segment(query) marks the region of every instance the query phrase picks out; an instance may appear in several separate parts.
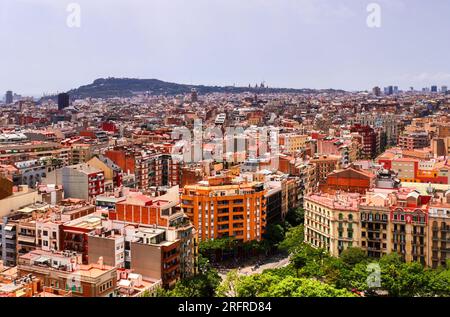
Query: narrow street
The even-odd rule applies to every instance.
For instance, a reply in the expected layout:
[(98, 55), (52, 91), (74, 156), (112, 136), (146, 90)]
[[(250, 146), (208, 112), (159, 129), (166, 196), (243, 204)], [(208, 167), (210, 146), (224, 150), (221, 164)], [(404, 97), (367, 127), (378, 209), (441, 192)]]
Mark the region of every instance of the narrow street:
[(257, 260), (251, 262), (244, 265), (246, 266), (241, 267), (221, 269), (218, 269), (220, 275), (222, 279), (225, 277), (228, 272), (234, 269), (238, 269), (238, 273), (241, 275), (247, 275), (245, 276), (257, 274), (263, 273), (262, 272), (267, 269), (273, 269), (285, 267), (289, 264), (289, 257), (285, 255), (276, 255), (259, 261), (260, 266), (257, 266)]

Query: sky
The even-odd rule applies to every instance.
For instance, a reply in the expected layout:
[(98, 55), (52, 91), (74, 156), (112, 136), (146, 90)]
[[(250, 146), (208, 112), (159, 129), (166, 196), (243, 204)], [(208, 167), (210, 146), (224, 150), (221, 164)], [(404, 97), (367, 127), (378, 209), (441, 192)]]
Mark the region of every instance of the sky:
[[(396, 85), (403, 89), (450, 85), (450, 1), (445, 0), (229, 0), (0, 0), (0, 96), (8, 89), (23, 95), (39, 95), (65, 91), (90, 83), (97, 78), (114, 77), (153, 78), (185, 84), (232, 85), (244, 86), (264, 82), (271, 87), (308, 88), (330, 88), (350, 90), (368, 90), (375, 86)], [(373, 2), (379, 5), (380, 27), (369, 27), (367, 6)], [(68, 27), (68, 18), (73, 22), (73, 11), (66, 11), (71, 2), (80, 6), (80, 27)]]

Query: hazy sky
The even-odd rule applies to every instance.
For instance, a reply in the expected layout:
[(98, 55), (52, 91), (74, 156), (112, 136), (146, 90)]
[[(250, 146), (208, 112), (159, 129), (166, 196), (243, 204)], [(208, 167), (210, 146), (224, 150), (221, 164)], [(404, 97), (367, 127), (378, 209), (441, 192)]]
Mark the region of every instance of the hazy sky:
[[(156, 78), (173, 82), (192, 84), (246, 85), (264, 81), (271, 87), (369, 89), (374, 86), (397, 85), (401, 88), (450, 85), (450, 0), (379, 0), (372, 1), (358, 0), (37, 0), (0, 0), (0, 96), (9, 89), (21, 94), (38, 94), (64, 91), (89, 83), (100, 77), (123, 77)], [(381, 5), (381, 28), (367, 27), (367, 5), (372, 2)], [(81, 6), (81, 28), (67, 27), (67, 5), (74, 2)]]

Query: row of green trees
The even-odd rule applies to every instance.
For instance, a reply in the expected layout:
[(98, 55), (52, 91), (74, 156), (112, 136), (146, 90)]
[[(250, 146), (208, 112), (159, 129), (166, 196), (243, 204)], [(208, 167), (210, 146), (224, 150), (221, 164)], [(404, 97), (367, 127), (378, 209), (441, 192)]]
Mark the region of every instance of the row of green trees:
[(363, 295), (374, 296), (411, 297), (417, 296), (430, 297), (450, 297), (450, 261), (446, 267), (435, 269), (427, 268), (417, 262), (405, 263), (398, 254), (393, 253), (378, 259), (370, 259), (363, 250), (356, 248), (350, 248), (344, 251), (339, 258), (331, 257), (324, 249), (316, 249), (304, 243), (304, 229), (301, 225), (287, 230), (286, 237), (279, 245), (280, 250), (290, 254), (290, 264), (283, 268), (267, 270), (260, 274), (248, 276), (239, 276), (237, 271), (231, 271), (216, 289), (216, 296), (269, 297), (349, 297)]
[[(291, 219), (284, 224), (278, 224), (269, 235), (265, 242), (253, 242), (241, 244), (231, 239), (222, 239), (207, 241), (200, 245), (199, 274), (193, 278), (178, 282), (173, 290), (161, 290), (158, 296), (195, 297), (205, 297), (218, 296), (231, 297), (236, 296), (251, 297), (349, 297), (361, 295), (370, 296), (378, 296), (383, 295), (397, 297), (428, 296), (441, 296), (450, 297), (450, 261), (447, 266), (435, 270), (426, 268), (418, 262), (404, 263), (398, 254), (390, 254), (378, 259), (370, 259), (363, 250), (356, 248), (350, 248), (342, 252), (339, 258), (331, 257), (326, 250), (314, 248), (304, 242), (304, 225), (293, 225), (303, 222), (302, 215), (302, 210), (297, 210), (290, 214)], [(262, 273), (248, 276), (239, 275), (237, 270), (233, 270), (222, 280), (207, 258), (209, 254), (219, 252), (233, 252), (238, 248), (250, 251), (274, 248), (289, 255), (289, 265), (278, 269), (266, 270)]]
[(279, 247), (290, 254), (290, 268), (283, 270), (298, 278), (314, 279), (338, 289), (363, 292), (367, 295), (375, 295), (383, 292), (393, 297), (430, 296), (450, 296), (450, 261), (447, 266), (435, 270), (427, 268), (417, 262), (407, 263), (403, 262), (400, 256), (394, 253), (386, 255), (379, 259), (370, 259), (363, 250), (356, 248), (350, 248), (342, 252), (339, 258), (331, 257), (324, 249), (316, 249), (303, 242), (303, 225), (289, 229), (284, 240)]
[(275, 253), (279, 251), (279, 245), (285, 238), (287, 230), (303, 223), (304, 215), (303, 209), (299, 208), (290, 211), (287, 215), (285, 221), (268, 225), (264, 234), (263, 240), (259, 241), (240, 242), (230, 237), (218, 239), (202, 241), (199, 245), (199, 253), (214, 263), (219, 263), (231, 259), (239, 259), (262, 255), (267, 255), (270, 253)]
[(216, 289), (220, 286), (221, 279), (216, 269), (212, 267), (208, 259), (200, 255), (198, 259), (198, 266), (199, 270), (198, 274), (190, 278), (185, 279), (178, 282), (173, 289), (167, 290), (162, 288), (158, 289), (156, 296), (159, 297), (214, 297), (216, 294)]
[(217, 270), (211, 265), (211, 261), (220, 262), (228, 257), (237, 258), (238, 256), (245, 257), (266, 254), (275, 249), (280, 251), (279, 244), (284, 241), (287, 229), (297, 225), (303, 222), (303, 209), (289, 211), (285, 223), (274, 224), (268, 227), (264, 240), (260, 241), (252, 241), (243, 243), (231, 238), (218, 239), (202, 241), (199, 245), (199, 257), (198, 262), (199, 274), (191, 278), (186, 279), (177, 283), (172, 290), (159, 289), (157, 293), (158, 297), (211, 297), (219, 294), (219, 287), (222, 282)]

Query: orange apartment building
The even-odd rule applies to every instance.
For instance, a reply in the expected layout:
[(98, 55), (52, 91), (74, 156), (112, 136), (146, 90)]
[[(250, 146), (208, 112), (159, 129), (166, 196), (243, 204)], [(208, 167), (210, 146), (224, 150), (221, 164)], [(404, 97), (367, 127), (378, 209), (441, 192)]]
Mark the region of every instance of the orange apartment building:
[(197, 230), (199, 240), (233, 237), (242, 241), (261, 240), (266, 228), (266, 202), (264, 184), (259, 182), (254, 182), (232, 183), (231, 178), (221, 176), (219, 177), (212, 177), (205, 181), (200, 182), (195, 185), (188, 185), (184, 187), (181, 197), (181, 206), (183, 210), (188, 216)]

